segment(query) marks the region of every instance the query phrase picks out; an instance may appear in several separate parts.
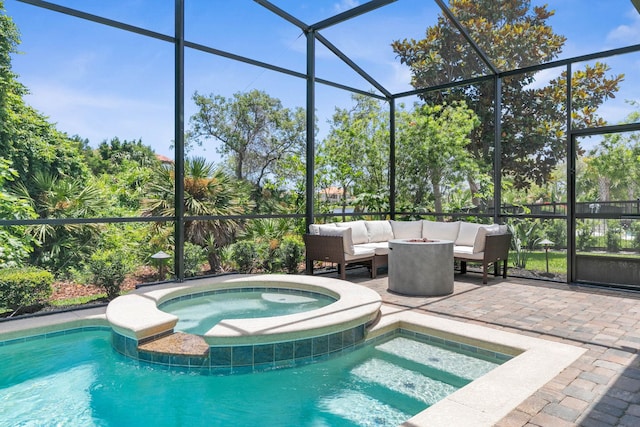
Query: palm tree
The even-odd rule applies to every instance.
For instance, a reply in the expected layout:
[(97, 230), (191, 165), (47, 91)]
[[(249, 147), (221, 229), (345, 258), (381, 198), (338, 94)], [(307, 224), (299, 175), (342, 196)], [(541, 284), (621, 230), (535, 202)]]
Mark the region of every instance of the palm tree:
[[(185, 216), (231, 216), (244, 214), (254, 206), (249, 198), (247, 189), (202, 157), (185, 158), (184, 197), (183, 205)], [(241, 223), (235, 219), (214, 219), (210, 220), (189, 220), (185, 222), (185, 241), (204, 247), (209, 247), (208, 257), (211, 269), (215, 271), (219, 268), (220, 264), (218, 253), (219, 249), (232, 242), (237, 230), (241, 228)], [(151, 216), (174, 216), (175, 180), (175, 166), (173, 164), (156, 169), (156, 177), (152, 179), (147, 191), (148, 197), (143, 203), (145, 209), (144, 214)]]
[[(50, 219), (69, 218), (73, 219), (99, 217), (107, 207), (106, 199), (98, 188), (75, 179), (56, 176), (50, 173), (39, 171), (34, 174), (31, 186), (31, 195), (25, 185), (21, 183), (17, 184), (15, 192), (30, 201), (32, 207), (40, 218)], [(97, 224), (70, 223), (61, 225), (41, 224), (28, 227), (28, 231), (39, 243), (31, 255), (31, 262), (35, 265), (46, 266), (55, 272), (66, 271), (69, 267), (77, 266), (91, 254), (94, 249), (100, 234), (101, 226)]]

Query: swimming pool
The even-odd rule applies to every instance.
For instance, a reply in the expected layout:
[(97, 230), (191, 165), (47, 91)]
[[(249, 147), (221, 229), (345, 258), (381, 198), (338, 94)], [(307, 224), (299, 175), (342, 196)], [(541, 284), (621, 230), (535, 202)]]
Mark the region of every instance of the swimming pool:
[(416, 335), (398, 330), (388, 333), (337, 358), (319, 363), (256, 374), (229, 376), (205, 376), (176, 371), (170, 371), (123, 357), (112, 350), (108, 328), (100, 330), (77, 330), (0, 346), (0, 358), (4, 362), (0, 368), (0, 425), (137, 426), (143, 425), (166, 426), (362, 426), (367, 425), (396, 426), (498, 366), (510, 357), (502, 354), (485, 355), (479, 358), (428, 341), (429, 336), (416, 340)]
[(213, 291), (195, 296), (188, 295), (188, 298), (177, 298), (163, 303), (158, 308), (163, 311), (177, 316), (179, 320), (173, 329), (194, 334), (203, 335), (223, 319), (232, 319), (282, 316), (321, 308), (335, 302), (335, 298), (317, 293), (299, 291), (283, 288), (267, 288), (262, 290), (249, 289), (220, 292)]
[[(587, 350), (575, 346), (516, 334), (472, 323), (455, 321), (394, 305), (386, 305), (360, 287), (334, 279), (325, 279), (314, 276), (280, 277), (271, 275), (232, 278), (224, 277), (196, 281), (194, 285), (202, 289), (229, 287), (245, 288), (248, 281), (266, 286), (277, 283), (296, 282), (299, 289), (321, 290), (340, 300), (328, 306), (305, 313), (257, 319), (232, 319), (212, 328), (204, 337), (223, 346), (241, 345), (246, 350), (246, 343), (256, 342), (257, 348), (303, 335), (307, 350), (315, 348), (314, 339), (325, 342), (324, 337), (355, 327), (362, 340), (344, 343), (341, 349), (331, 348), (334, 358), (321, 354), (303, 358), (305, 363), (286, 363), (292, 368), (282, 369), (275, 361), (259, 374), (241, 374), (254, 368), (239, 369), (240, 375), (218, 376), (211, 365), (209, 376), (171, 364), (150, 365), (130, 356), (115, 352), (107, 337), (124, 337), (135, 345), (138, 339), (172, 328), (175, 317), (157, 310), (157, 305), (177, 296), (194, 294), (193, 284), (166, 284), (150, 288), (145, 294), (123, 299), (110, 318), (108, 309), (99, 308), (0, 323), (0, 371), (1, 405), (7, 405), (0, 414), (0, 426), (7, 410), (28, 412), (53, 399), (61, 409), (48, 411), (71, 420), (66, 425), (110, 425), (93, 416), (110, 411), (121, 425), (136, 425), (126, 417), (146, 417), (145, 421), (166, 417), (176, 425), (199, 425), (217, 399), (221, 399), (221, 411), (228, 409), (242, 415), (246, 412), (261, 426), (263, 419), (280, 426), (289, 418), (311, 413), (309, 408), (321, 401), (322, 406), (349, 416), (352, 407), (380, 408), (381, 412), (387, 412), (385, 398), (368, 399), (358, 389), (328, 398), (321, 393), (344, 380), (349, 364), (334, 370), (330, 367), (361, 354), (363, 343), (378, 345), (398, 332), (430, 337), (436, 342), (453, 343), (466, 351), (508, 354), (512, 358), (413, 416), (405, 424), (413, 426), (447, 426), (456, 425), (493, 426), (519, 404), (580, 357)], [(68, 342), (55, 343), (49, 339), (63, 339), (67, 329), (88, 328), (103, 337), (83, 336), (90, 346), (71, 347)], [(368, 365), (374, 369), (351, 367), (363, 377), (368, 372), (399, 372), (387, 364), (387, 355)], [(66, 363), (53, 360), (67, 348), (73, 348), (63, 359), (77, 362), (74, 368), (62, 370)], [(272, 417), (270, 406), (262, 404), (275, 396), (283, 406)], [(215, 392), (218, 384), (232, 384), (240, 378), (238, 389)], [(207, 406), (199, 411), (188, 409), (193, 398)], [(228, 418), (211, 425), (233, 425), (237, 416), (227, 414)], [(295, 390), (301, 382), (315, 392), (303, 395)], [(283, 385), (283, 389), (259, 389), (264, 378), (268, 384)], [(12, 403), (19, 390), (27, 394), (20, 406)], [(137, 391), (126, 387), (130, 378), (142, 384)], [(278, 374), (285, 371), (296, 372), (290, 380), (281, 379)], [(406, 389), (416, 389), (414, 381), (401, 381)], [(392, 374), (380, 382), (394, 381), (404, 376)], [(385, 393), (381, 395), (395, 401), (399, 393)], [(335, 425), (320, 417), (315, 425)], [(323, 366), (328, 369), (325, 377), (318, 373)], [(374, 425), (377, 418), (368, 418), (364, 418)], [(30, 425), (47, 425), (37, 420)], [(24, 376), (31, 370), (36, 377)], [(41, 394), (49, 400), (39, 401)]]

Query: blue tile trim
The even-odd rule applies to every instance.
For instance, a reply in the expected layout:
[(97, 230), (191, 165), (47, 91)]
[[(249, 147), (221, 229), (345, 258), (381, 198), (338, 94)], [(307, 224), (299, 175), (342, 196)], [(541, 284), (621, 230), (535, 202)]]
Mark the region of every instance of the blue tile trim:
[(240, 374), (292, 367), (329, 359), (358, 348), (363, 345), (365, 337), (365, 325), (363, 324), (346, 330), (320, 336), (304, 338), (291, 341), (251, 345), (227, 346), (211, 346), (208, 355), (202, 357), (194, 356), (180, 356), (144, 351), (138, 348), (139, 343), (135, 339), (124, 336), (112, 330), (112, 342), (115, 350), (123, 355), (146, 363), (162, 365), (166, 367), (197, 372), (208, 375), (217, 375)]
[(0, 346), (10, 345), (20, 343), (22, 343), (39, 339), (47, 339), (56, 337), (66, 335), (83, 332), (92, 331), (103, 331), (108, 332), (112, 330), (112, 328), (108, 326), (85, 326), (75, 328), (49, 332), (47, 333), (35, 335), (31, 335), (13, 339), (2, 341), (0, 341)]

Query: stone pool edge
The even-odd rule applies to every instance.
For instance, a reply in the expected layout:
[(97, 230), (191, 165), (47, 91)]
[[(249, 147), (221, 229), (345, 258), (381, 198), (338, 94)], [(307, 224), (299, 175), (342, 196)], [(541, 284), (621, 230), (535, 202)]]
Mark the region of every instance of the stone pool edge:
[(380, 320), (367, 334), (367, 341), (397, 328), (459, 342), (515, 356), (491, 371), (406, 421), (401, 425), (406, 427), (427, 426), (460, 427), (464, 426), (487, 427), (493, 426), (506, 416), (522, 402), (568, 367), (588, 350), (567, 344), (517, 334), (473, 324), (464, 323), (386, 305), (381, 308), (382, 314)]

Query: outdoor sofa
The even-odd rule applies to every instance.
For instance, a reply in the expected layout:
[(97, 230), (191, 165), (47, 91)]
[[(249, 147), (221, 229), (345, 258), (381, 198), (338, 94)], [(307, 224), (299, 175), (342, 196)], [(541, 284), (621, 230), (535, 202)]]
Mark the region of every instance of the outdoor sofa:
[(494, 265), (494, 275), (498, 277), (500, 264), (502, 262), (502, 277), (506, 278), (507, 265), (511, 236), (504, 225), (493, 224), (489, 225), (461, 221), (449, 222), (441, 222), (425, 220), (405, 221), (383, 220), (359, 220), (324, 224), (310, 224), (309, 233), (304, 235), (307, 265), (307, 274), (313, 274), (313, 261), (321, 261), (337, 263), (341, 279), (346, 279), (346, 266), (350, 264), (366, 265), (371, 271), (371, 277), (376, 278), (377, 268), (387, 265), (389, 249), (388, 242), (394, 239), (414, 239), (449, 240), (454, 242), (454, 259), (460, 262), (461, 273), (467, 273), (467, 262), (482, 263), (483, 283), (487, 284), (487, 271), (490, 264)]

